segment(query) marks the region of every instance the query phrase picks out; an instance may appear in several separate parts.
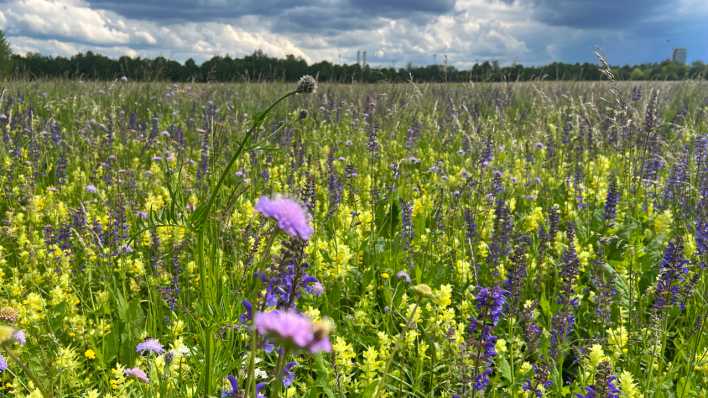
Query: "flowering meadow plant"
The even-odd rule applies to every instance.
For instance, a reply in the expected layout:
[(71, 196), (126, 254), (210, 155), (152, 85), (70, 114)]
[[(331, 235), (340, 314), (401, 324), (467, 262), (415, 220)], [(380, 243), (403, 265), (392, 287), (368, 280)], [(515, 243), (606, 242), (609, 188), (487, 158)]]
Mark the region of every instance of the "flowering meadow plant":
[(708, 277), (708, 87), (703, 83), (563, 83), (444, 85), (321, 85), (307, 75), (296, 84), (176, 84), (119, 82), (7, 82), (0, 86), (0, 397), (541, 397), (696, 398), (708, 395)]

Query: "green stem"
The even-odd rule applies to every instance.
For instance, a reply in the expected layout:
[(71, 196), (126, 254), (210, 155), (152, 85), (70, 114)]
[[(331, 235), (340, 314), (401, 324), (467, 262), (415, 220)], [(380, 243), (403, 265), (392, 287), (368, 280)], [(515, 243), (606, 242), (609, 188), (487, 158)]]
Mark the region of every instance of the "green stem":
[(14, 353), (9, 349), (5, 351), (8, 356), (17, 364), (21, 367), (23, 371), (32, 381), (38, 389), (42, 392), (43, 396), (49, 398), (53, 398), (53, 392), (51, 389), (47, 390), (43, 384), (39, 380), (35, 375), (20, 359), (20, 358)]
[(220, 176), (209, 197), (203, 209), (199, 214), (196, 223), (193, 227), (201, 229), (215, 201), (217, 195), (235, 163), (252, 137), (256, 130), (262, 123), (266, 116), (274, 107), (287, 98), (297, 93), (295, 90), (284, 95), (277, 100), (255, 118), (251, 127), (239, 144), (239, 145)]
[(416, 302), (410, 314), (406, 320), (406, 325), (404, 329), (400, 339), (398, 339), (396, 345), (387, 360), (383, 375), (380, 377), (372, 396), (377, 398), (378, 393), (381, 389), (386, 378), (389, 370), (393, 362), (395, 356), (402, 346), (402, 342), (405, 338), (406, 332), (410, 330), (412, 321), (418, 308), (418, 303)]

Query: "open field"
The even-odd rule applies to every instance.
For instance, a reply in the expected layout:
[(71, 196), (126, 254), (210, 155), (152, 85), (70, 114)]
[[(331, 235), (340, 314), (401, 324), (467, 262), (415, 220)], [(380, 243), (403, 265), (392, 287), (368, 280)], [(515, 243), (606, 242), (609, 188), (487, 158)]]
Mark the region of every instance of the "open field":
[(708, 276), (708, 83), (584, 83), (321, 85), (316, 92), (291, 94), (266, 114), (259, 113), (296, 85), (276, 84), (190, 84), (61, 82), (0, 82), (0, 397), (203, 397), (207, 396), (354, 397), (708, 397)]

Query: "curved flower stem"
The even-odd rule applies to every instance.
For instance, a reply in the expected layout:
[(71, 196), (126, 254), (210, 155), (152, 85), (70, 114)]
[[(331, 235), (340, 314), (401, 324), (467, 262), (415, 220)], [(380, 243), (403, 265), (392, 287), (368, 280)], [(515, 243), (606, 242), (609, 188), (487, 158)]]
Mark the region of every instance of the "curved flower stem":
[(277, 398), (281, 396), (285, 386), (283, 382), (283, 374), (285, 367), (287, 363), (287, 357), (291, 351), (287, 348), (284, 348), (280, 356), (279, 357), (275, 375), (276, 375), (275, 383), (278, 387), (277, 388), (273, 397)]
[(262, 123), (266, 116), (274, 107), (287, 98), (298, 93), (295, 91), (291, 91), (281, 97), (270, 105), (267, 109), (256, 116), (251, 127), (239, 144), (236, 150), (222, 172), (206, 203), (194, 212), (192, 227), (198, 230), (202, 229), (218, 194), (226, 178), (229, 174), (234, 165), (253, 136), (256, 130)]
[(246, 389), (246, 393), (248, 397), (256, 397), (256, 385), (257, 385), (255, 377), (255, 354), (257, 347), (257, 333), (254, 327), (251, 333), (251, 350), (249, 358), (248, 373), (248, 379)]
[(45, 389), (44, 383), (41, 383), (34, 373), (25, 365), (15, 353), (8, 349), (4, 351), (13, 361), (21, 367), (23, 371), (30, 379), (41, 392), (43, 396), (49, 398), (53, 398), (53, 389)]

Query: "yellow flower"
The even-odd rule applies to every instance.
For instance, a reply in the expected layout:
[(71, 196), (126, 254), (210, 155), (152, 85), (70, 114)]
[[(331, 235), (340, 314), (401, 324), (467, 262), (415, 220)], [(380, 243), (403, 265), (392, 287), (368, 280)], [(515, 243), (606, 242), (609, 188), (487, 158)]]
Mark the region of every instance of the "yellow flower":
[(617, 327), (619, 328), (613, 329), (608, 329), (608, 342), (612, 348), (614, 354), (617, 356), (627, 352), (628, 335), (627, 330), (622, 326)]
[(656, 217), (654, 221), (654, 228), (657, 234), (662, 234), (666, 233), (671, 226), (673, 221), (673, 215), (671, 211), (667, 209)]
[(502, 354), (506, 352), (507, 350), (507, 345), (505, 340), (503, 339), (498, 339), (495, 344), (495, 349), (498, 353)]
[(595, 344), (591, 346), (590, 351), (588, 355), (588, 363), (592, 369), (596, 368), (599, 363), (607, 359), (606, 355), (604, 353), (602, 346), (599, 344)]
[(532, 366), (529, 362), (525, 361), (524, 361), (521, 366), (520, 369), (521, 374), (526, 374), (532, 371), (533, 367)]
[(642, 398), (643, 394), (639, 390), (634, 381), (631, 372), (624, 370), (618, 377), (621, 394), (621, 398)]
[(460, 279), (464, 282), (468, 281), (469, 279), (471, 266), (469, 262), (461, 259), (458, 259), (455, 264), (455, 269)]
[(71, 347), (61, 347), (58, 352), (57, 356), (54, 362), (54, 366), (59, 369), (63, 370), (70, 374), (76, 371), (80, 366), (75, 353)]
[(87, 349), (84, 353), (84, 357), (89, 360), (92, 360), (96, 358), (96, 353), (91, 349)]
[(452, 302), (451, 297), (452, 293), (452, 289), (451, 285), (447, 284), (445, 285), (441, 285), (439, 289), (435, 292), (433, 301), (441, 307), (441, 308), (445, 308), (449, 306)]

